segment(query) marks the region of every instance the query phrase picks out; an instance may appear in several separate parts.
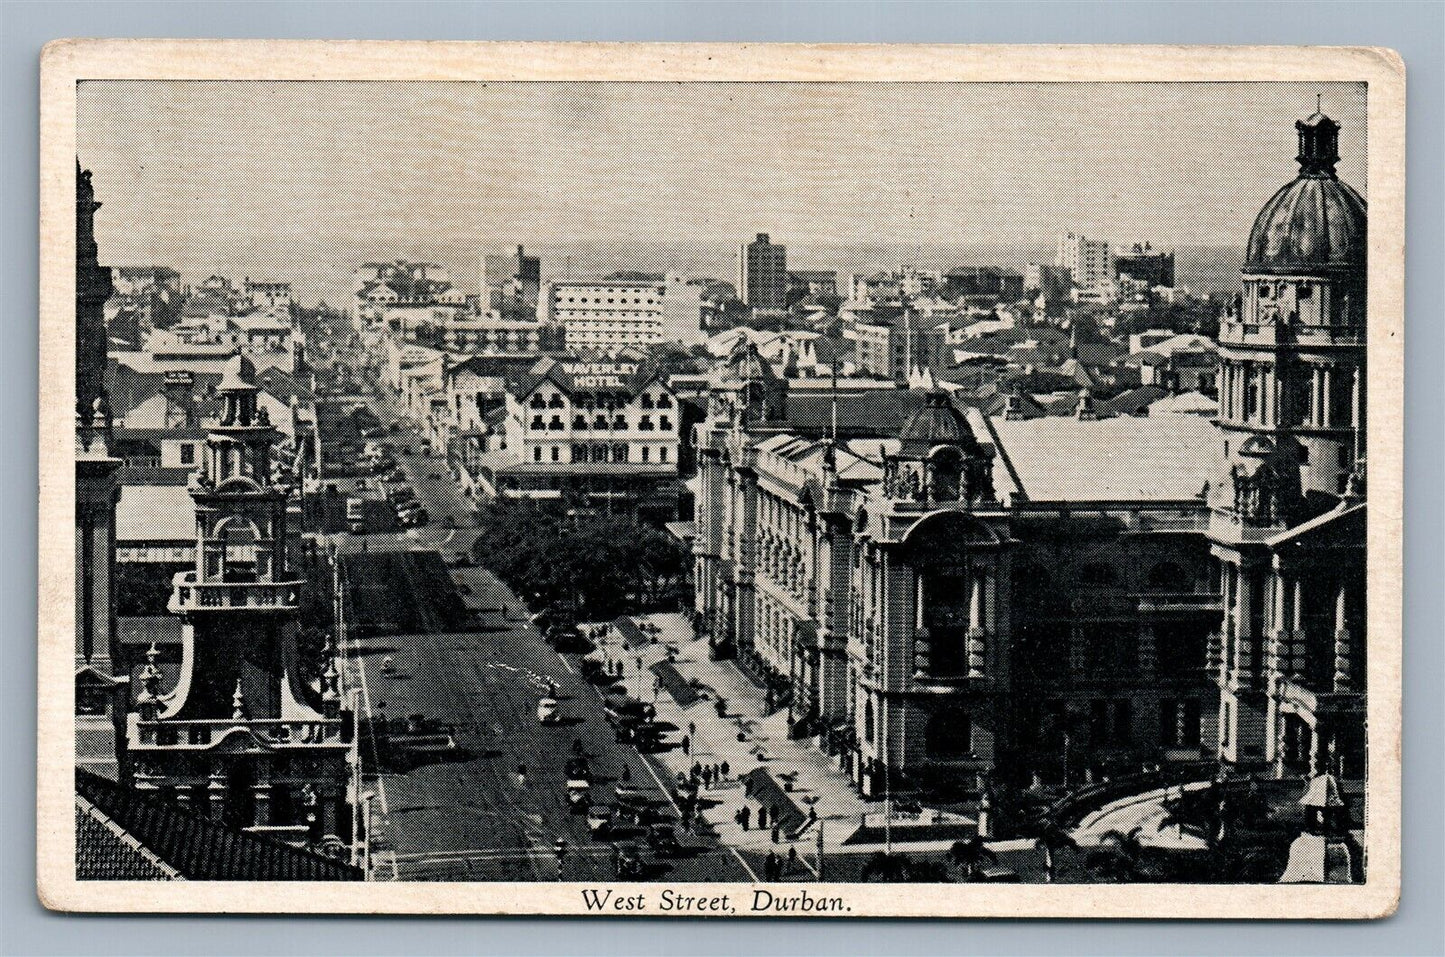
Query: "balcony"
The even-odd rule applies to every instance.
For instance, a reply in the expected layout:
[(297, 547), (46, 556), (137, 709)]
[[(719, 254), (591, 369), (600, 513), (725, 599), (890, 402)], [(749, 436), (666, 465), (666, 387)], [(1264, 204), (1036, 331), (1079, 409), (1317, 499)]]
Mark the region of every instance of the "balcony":
[(143, 720), (137, 714), (131, 714), (128, 738), (131, 749), (204, 750), (219, 742), (231, 731), (238, 730), (251, 735), (265, 747), (284, 750), (323, 746), (336, 747), (349, 747), (352, 737), (349, 720), (320, 718), (307, 720), (281, 719), (239, 720), (235, 719)]
[(195, 571), (177, 573), (173, 581), (173, 592), (167, 608), (173, 613), (183, 613), (191, 611), (230, 610), (294, 612), (299, 608), (301, 582), (197, 582)]
[(1136, 595), (1139, 612), (1223, 612), (1222, 599), (1219, 593), (1171, 592), (1149, 592)]
[(1272, 346), (1287, 344), (1353, 346), (1363, 344), (1365, 331), (1362, 327), (1339, 325), (1314, 325), (1294, 323), (1259, 323), (1221, 322), (1219, 341), (1221, 345)]

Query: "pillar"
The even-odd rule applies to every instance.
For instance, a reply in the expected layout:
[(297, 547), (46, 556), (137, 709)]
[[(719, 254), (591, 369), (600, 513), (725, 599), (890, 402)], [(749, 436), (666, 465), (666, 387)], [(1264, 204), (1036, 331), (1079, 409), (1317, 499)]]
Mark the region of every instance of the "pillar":
[(1352, 690), (1352, 678), (1350, 638), (1347, 617), (1347, 581), (1343, 577), (1339, 583), (1336, 595), (1334, 652), (1335, 652), (1335, 667), (1333, 679), (1335, 693), (1343, 693)]
[(1157, 665), (1157, 646), (1154, 622), (1146, 620), (1140, 623), (1138, 637), (1138, 666), (1142, 675), (1149, 676), (1155, 673)]
[(1309, 421), (1311, 426), (1318, 427), (1322, 424), (1320, 389), (1321, 373), (1319, 366), (1310, 366), (1311, 381), (1310, 396), (1310, 417)]
[(975, 569), (970, 576), (970, 626), (968, 634), (967, 661), (968, 676), (972, 678), (983, 677), (985, 673), (986, 635), (986, 613), (985, 609), (986, 595), (985, 575), (983, 571)]
[(1322, 372), (1321, 400), (1322, 418), (1321, 425), (1327, 428), (1333, 426), (1331, 405), (1332, 389), (1332, 371), (1331, 367), (1325, 367)]
[(1291, 631), (1291, 654), (1288, 672), (1296, 676), (1304, 673), (1307, 666), (1307, 646), (1304, 625), (1304, 595), (1303, 574), (1293, 579), (1293, 601)]
[(1254, 644), (1256, 637), (1252, 632), (1252, 572), (1243, 566), (1238, 569), (1235, 593), (1236, 625), (1236, 653), (1234, 667), (1241, 676), (1249, 674), (1253, 669)]
[(218, 766), (210, 775), (207, 787), (209, 816), (213, 820), (219, 821), (223, 819), (226, 794), (226, 783), (224, 770)]

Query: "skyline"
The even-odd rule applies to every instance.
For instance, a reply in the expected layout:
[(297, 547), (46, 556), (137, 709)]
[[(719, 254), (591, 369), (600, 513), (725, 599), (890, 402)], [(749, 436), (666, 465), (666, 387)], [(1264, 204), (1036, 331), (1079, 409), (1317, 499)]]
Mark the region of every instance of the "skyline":
[(1118, 243), (1241, 248), (1259, 205), (1296, 174), (1294, 121), (1314, 111), (1316, 94), (1342, 127), (1340, 176), (1366, 195), (1363, 84), (1043, 84), (265, 83), (85, 81), (78, 90), (78, 150), (104, 204), (96, 233), (110, 265), (167, 264), (189, 274), (219, 269), (297, 283), (300, 296), (341, 290), (331, 275), (375, 256), (436, 257), (451, 267), (458, 285), (474, 291), (477, 258), (521, 243), (550, 257), (595, 253), (601, 269), (627, 251), (648, 266), (720, 272), (722, 253), (762, 231), (789, 247), (790, 261), (806, 269), (822, 256), (869, 246), (881, 260), (913, 250), (924, 261), (955, 251), (1048, 248), (1057, 234), (1071, 230)]

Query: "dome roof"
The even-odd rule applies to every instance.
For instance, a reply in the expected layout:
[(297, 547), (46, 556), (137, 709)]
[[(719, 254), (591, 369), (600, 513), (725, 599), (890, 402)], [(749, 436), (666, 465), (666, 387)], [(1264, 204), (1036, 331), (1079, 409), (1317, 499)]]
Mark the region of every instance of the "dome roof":
[(1339, 125), (1319, 111), (1295, 124), (1299, 140), (1300, 175), (1277, 192), (1258, 213), (1249, 238), (1244, 271), (1283, 272), (1325, 269), (1364, 268), (1366, 253), (1367, 215), (1365, 201), (1356, 191), (1336, 177)]
[(953, 406), (946, 392), (940, 390), (928, 393), (924, 404), (906, 423), (899, 436), (901, 442), (905, 449), (909, 447), (927, 449), (937, 445), (976, 445), (976, 439), (971, 428), (965, 419)]
[(1367, 229), (1366, 202), (1355, 190), (1332, 175), (1302, 175), (1281, 189), (1267, 202), (1255, 220), (1248, 242), (1245, 271), (1361, 267), (1365, 264)]

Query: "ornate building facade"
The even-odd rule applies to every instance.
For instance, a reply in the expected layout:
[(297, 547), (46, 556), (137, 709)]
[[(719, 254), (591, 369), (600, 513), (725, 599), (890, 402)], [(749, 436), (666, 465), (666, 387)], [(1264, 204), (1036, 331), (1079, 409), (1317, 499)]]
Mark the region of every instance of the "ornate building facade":
[(1218, 422), (1225, 472), (1212, 493), (1209, 538), (1220, 565), (1226, 615), (1213, 656), (1221, 698), (1218, 749), (1220, 759), (1242, 767), (1271, 767), (1279, 774), (1327, 771), (1343, 778), (1363, 776), (1365, 755), (1364, 720), (1365, 664), (1366, 202), (1336, 175), (1339, 125), (1319, 112), (1297, 123), (1300, 173), (1269, 200), (1257, 217), (1248, 241), (1240, 308), (1220, 328), (1221, 410)]
[(693, 535), (697, 610), (716, 647), (730, 650), (771, 685), (775, 703), (789, 707), (797, 734), (819, 737), (867, 795), (879, 792), (885, 766), (894, 769), (894, 784), (998, 776), (1026, 783), (1034, 776), (1072, 780), (1149, 763), (1202, 760), (1213, 748), (1207, 734), (1218, 699), (1203, 672), (1208, 639), (1221, 613), (1203, 528), (1202, 474), (1214, 446), (1209, 422), (1091, 418), (992, 419), (976, 409), (956, 407), (946, 394), (901, 390), (870, 395), (793, 396), (752, 350), (741, 349), (712, 385), (710, 418), (700, 426), (697, 523)]

